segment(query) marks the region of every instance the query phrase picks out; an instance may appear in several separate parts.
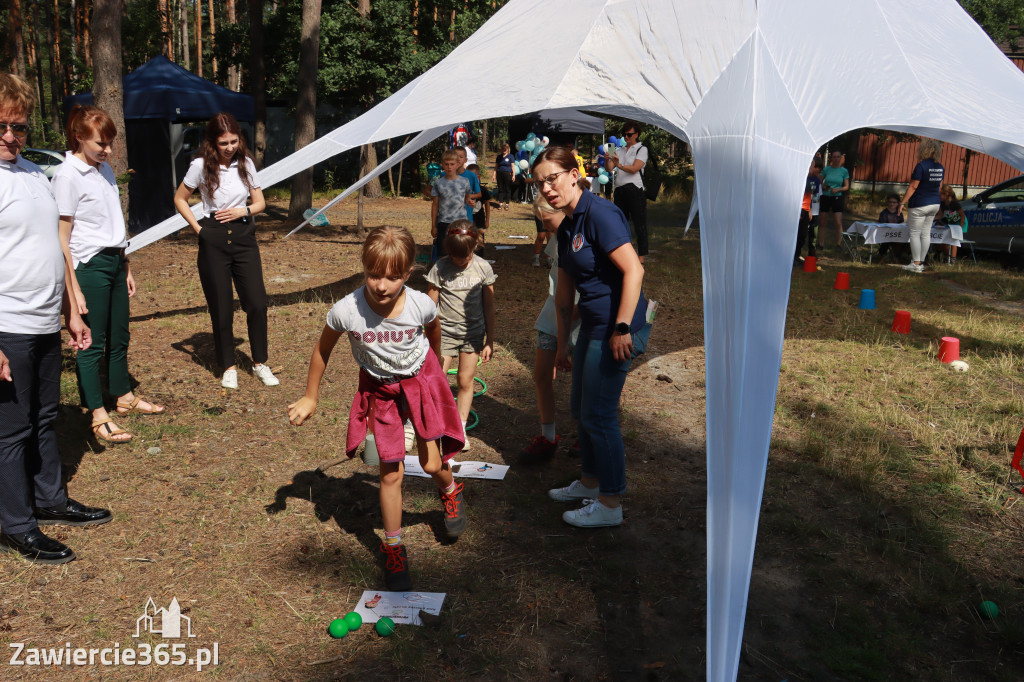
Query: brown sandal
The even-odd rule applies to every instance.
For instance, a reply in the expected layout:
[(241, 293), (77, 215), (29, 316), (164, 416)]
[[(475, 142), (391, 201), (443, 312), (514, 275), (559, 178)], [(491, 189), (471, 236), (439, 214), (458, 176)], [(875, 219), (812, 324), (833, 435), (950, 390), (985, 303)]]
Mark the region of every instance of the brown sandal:
[[(91, 428), (98, 439), (114, 444), (126, 443), (132, 440), (133, 436), (123, 429), (111, 427), (112, 419), (108, 417), (104, 419), (93, 421)], [(122, 434), (127, 434), (129, 438), (114, 438)]]
[[(141, 397), (137, 396), (129, 403), (122, 402), (119, 398), (116, 405), (117, 413), (124, 415), (130, 414), (133, 412), (137, 412), (141, 414), (152, 415), (161, 414), (165, 411), (165, 407), (143, 400)], [(138, 407), (140, 402), (146, 402), (150, 405), (149, 409), (145, 409)]]

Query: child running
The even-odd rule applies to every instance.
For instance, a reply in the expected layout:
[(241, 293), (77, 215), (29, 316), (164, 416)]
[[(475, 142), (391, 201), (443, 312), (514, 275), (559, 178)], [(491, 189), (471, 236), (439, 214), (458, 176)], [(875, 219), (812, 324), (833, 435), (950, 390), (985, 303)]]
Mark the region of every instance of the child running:
[[(474, 377), (478, 359), (488, 363), (492, 355), (495, 324), (494, 291), (493, 287), (496, 277), (489, 263), (473, 253), (479, 242), (479, 233), (469, 220), (457, 220), (449, 226), (444, 246), (447, 255), (434, 264), (426, 277), (430, 287), (427, 295), (438, 305), (441, 327), (441, 343), (444, 373), (447, 373), (454, 360), (458, 357), (457, 384), (457, 406), (464, 430), (468, 421), (474, 393)], [(463, 451), (470, 449), (469, 437), (464, 440)]]
[(417, 451), (422, 469), (436, 481), (445, 511), (445, 532), (453, 540), (465, 530), (467, 519), (463, 503), (463, 483), (455, 483), (448, 461), (463, 445), (464, 435), (449, 385), (437, 361), (442, 336), (435, 303), (429, 297), (405, 286), (414, 267), (415, 241), (405, 228), (382, 226), (370, 231), (361, 251), (366, 284), (337, 302), (327, 315), (327, 322), (312, 353), (304, 397), (288, 406), (289, 423), (299, 426), (316, 411), (320, 385), (330, 354), (343, 333), (348, 337), (354, 356), (360, 367), (358, 388), (350, 411), (346, 448), (349, 457), (353, 456), (369, 430), (374, 434), (380, 461), (380, 500), (385, 536), (380, 548), (384, 558), (386, 585), (389, 591), (409, 591), (412, 587), (401, 527), (405, 445), (403, 422), (409, 418), (415, 427)]

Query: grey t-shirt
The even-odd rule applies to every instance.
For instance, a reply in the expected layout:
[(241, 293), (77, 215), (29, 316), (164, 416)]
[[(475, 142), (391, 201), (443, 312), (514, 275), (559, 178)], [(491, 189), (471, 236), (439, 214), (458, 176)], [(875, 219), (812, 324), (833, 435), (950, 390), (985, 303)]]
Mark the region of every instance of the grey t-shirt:
[(395, 319), (384, 318), (373, 311), (365, 298), (365, 285), (337, 302), (328, 313), (326, 322), (329, 327), (348, 336), (354, 357), (359, 365), (374, 377), (386, 381), (415, 374), (422, 365), (429, 349), (429, 343), (421, 327), (437, 318), (437, 307), (427, 295), (406, 287), (405, 303), (401, 314)]
[(466, 340), (483, 336), (486, 330), (483, 305), (483, 287), (492, 285), (496, 281), (496, 277), (489, 263), (475, 254), (465, 269), (459, 270), (447, 256), (437, 261), (426, 276), (427, 281), (440, 291), (438, 305), (442, 333), (447, 339)]
[(449, 180), (445, 175), (435, 179), (431, 191), (431, 196), (440, 196), (437, 217), (438, 222), (450, 223), (467, 217), (465, 200), (467, 194), (471, 193), (471, 183), (466, 177), (458, 176), (453, 180)]

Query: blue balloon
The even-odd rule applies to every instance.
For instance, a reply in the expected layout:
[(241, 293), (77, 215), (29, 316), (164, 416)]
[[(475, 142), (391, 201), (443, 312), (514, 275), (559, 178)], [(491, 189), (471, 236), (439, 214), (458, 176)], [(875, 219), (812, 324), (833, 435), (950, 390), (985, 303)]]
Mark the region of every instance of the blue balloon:
[(605, 144), (604, 146), (603, 144), (598, 147), (598, 152), (601, 156), (602, 155), (605, 153)]
[(516, 147), (517, 151), (522, 151), (524, 147), (525, 143), (524, 141), (520, 141), (516, 142)]
[(599, 166), (598, 169), (598, 174), (601, 176), (607, 175), (608, 173), (607, 169), (603, 166)]
[(608, 183), (610, 179), (608, 175), (604, 174), (598, 176), (597, 180), (599, 184), (604, 185)]
[(532, 139), (530, 139), (525, 142), (525, 149), (528, 151), (534, 151), (536, 147), (536, 142)]
[(618, 142), (618, 146), (621, 147), (625, 147), (626, 145), (626, 141), (623, 139), (619, 139)]
[(532, 140), (536, 137), (535, 133), (532, 132), (528, 133), (526, 140)]
[(613, 145), (614, 146), (618, 144), (618, 138), (615, 136), (610, 136), (609, 139), (609, 143)]

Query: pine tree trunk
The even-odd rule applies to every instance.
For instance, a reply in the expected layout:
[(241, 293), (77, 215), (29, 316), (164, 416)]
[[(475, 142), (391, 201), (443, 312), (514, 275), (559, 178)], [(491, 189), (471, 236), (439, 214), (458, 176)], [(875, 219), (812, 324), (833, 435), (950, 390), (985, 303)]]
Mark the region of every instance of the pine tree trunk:
[(183, 65), (186, 70), (191, 70), (188, 19), (188, 9), (186, 0), (180, 0), (179, 24), (182, 60)]
[(266, 147), (266, 104), (264, 52), (263, 9), (263, 0), (249, 0), (250, 48), (249, 88), (254, 98), (254, 113), (255, 117), (253, 147), (252, 152), (257, 167), (262, 169)]
[(158, 11), (161, 33), (161, 54), (169, 59), (173, 60), (173, 52), (171, 40), (171, 26), (168, 2), (170, 0), (158, 0)]
[(47, 103), (44, 98), (45, 89), (41, 64), (38, 39), (39, 35), (38, 4), (34, 3), (31, 6), (30, 29), (30, 38), (27, 51), (28, 69), (35, 74), (35, 79), (36, 100), (39, 104), (37, 111), (40, 123), (44, 125), (47, 118)]
[(23, 77), (26, 73), (26, 69), (23, 38), (23, 17), (21, 0), (10, 0), (9, 9), (9, 33), (8, 40), (11, 59), (11, 69), (14, 74)]
[[(85, 59), (87, 67), (93, 68), (94, 64), (92, 52), (91, 29), (91, 14), (94, 4), (91, 0), (80, 0), (82, 11), (82, 27), (81, 31), (82, 47), (82, 53)], [(119, 3), (118, 12), (124, 7)], [(118, 39), (120, 42), (120, 35)]]
[[(122, 74), (121, 14), (123, 0), (96, 0), (93, 4), (93, 22), (98, 32), (105, 38), (92, 45), (91, 60), (94, 66), (93, 94), (96, 105), (107, 113), (113, 120), (117, 130), (116, 140), (108, 160), (116, 178), (122, 178), (128, 170), (123, 109)], [(128, 186), (126, 182), (121, 187), (121, 202), (123, 212), (127, 215), (128, 199)]]
[[(295, 139), (295, 150), (298, 151), (315, 139), (316, 90), (318, 74), (318, 66), (321, 0), (302, 0), (302, 23), (298, 74)], [(310, 168), (296, 175), (292, 184), (292, 193), (289, 208), (289, 220), (302, 220), (302, 213), (312, 205), (313, 170)]]
[[(240, 70), (233, 60), (227, 71), (228, 80), (227, 87), (232, 90), (238, 92), (240, 89)], [(226, 0), (226, 14), (228, 23), (232, 25), (236, 24), (236, 7), (235, 0)], [(232, 48), (232, 56), (235, 57), (235, 46), (233, 43)]]
[(210, 79), (214, 82), (218, 82), (218, 77), (217, 62), (215, 48), (215, 25), (214, 0), (209, 0), (208, 5), (209, 33), (209, 43), (211, 55), (211, 75)]
[(51, 127), (55, 134), (60, 135), (62, 124), (60, 113), (60, 103), (64, 94), (61, 76), (60, 60), (59, 25), (59, 8), (57, 4), (57, 0), (53, 0), (53, 4), (46, 3), (46, 36), (50, 49), (49, 72), (50, 86), (51, 108), (54, 114), (51, 120)]
[[(377, 157), (375, 148), (373, 144), (360, 146), (360, 177), (363, 177), (372, 171), (377, 165)], [(372, 198), (381, 198), (382, 192), (379, 176), (369, 182), (360, 192), (360, 196), (368, 196)], [(357, 11), (362, 19), (367, 19), (371, 11), (371, 4), (370, 0), (359, 0)], [(362, 228), (362, 221), (360, 216), (359, 222), (360, 231)]]
[(202, 30), (202, 0), (196, 0), (195, 30), (196, 42), (196, 51), (197, 75), (203, 77)]

